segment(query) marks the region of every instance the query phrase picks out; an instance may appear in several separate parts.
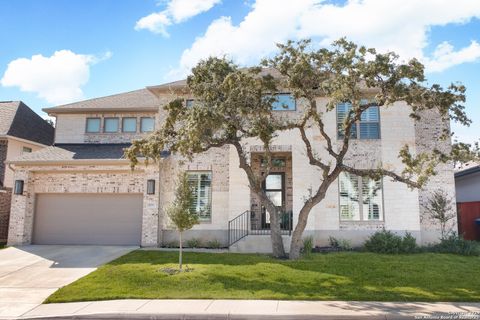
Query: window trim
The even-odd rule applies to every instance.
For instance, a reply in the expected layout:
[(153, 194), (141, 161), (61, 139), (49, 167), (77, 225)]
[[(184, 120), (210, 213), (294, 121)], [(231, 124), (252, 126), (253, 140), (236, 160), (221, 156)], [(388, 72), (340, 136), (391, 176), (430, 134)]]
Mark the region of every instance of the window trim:
[[(213, 182), (213, 172), (208, 170), (189, 170), (185, 172), (187, 173), (187, 179), (190, 174), (198, 176), (202, 174), (209, 174), (210, 176), (210, 185), (208, 197), (210, 201), (209, 206), (210, 204), (210, 210), (209, 217), (207, 218), (205, 217), (203, 218), (199, 216), (199, 222), (202, 223), (211, 223), (213, 219), (212, 220), (213, 212), (213, 194), (212, 190)], [(202, 182), (198, 179), (198, 183)]]
[[(100, 117), (87, 117), (86, 119), (85, 132), (88, 133), (101, 133), (102, 131), (102, 118)], [(89, 120), (99, 120), (99, 124), (98, 131), (89, 131), (88, 128), (88, 124)]]
[[(155, 130), (155, 117), (141, 117), (140, 120), (140, 132), (143, 133), (147, 133), (154, 132)], [(143, 119), (152, 119), (153, 121), (153, 129), (150, 131), (144, 131), (143, 126)]]
[[(124, 133), (137, 133), (138, 130), (137, 117), (122, 117), (122, 127), (121, 132)], [(134, 119), (135, 121), (135, 130), (133, 131), (125, 131), (124, 121), (127, 119)]]
[[(378, 109), (378, 122), (367, 121), (363, 121), (359, 120), (354, 123), (355, 125), (355, 137), (350, 137), (350, 139), (357, 140), (381, 140), (381, 117), (380, 106), (376, 106)], [(378, 123), (378, 138), (361, 138), (360, 131), (360, 124), (362, 123)], [(343, 140), (343, 137), (339, 135), (339, 129), (338, 124), (339, 126), (338, 111), (338, 105), (342, 103), (340, 103), (337, 103), (335, 107), (336, 119), (336, 130), (337, 140)], [(347, 103), (348, 102), (343, 102), (343, 103)]]
[[(112, 133), (118, 133), (120, 128), (120, 124), (119, 117), (104, 117), (103, 120), (103, 133), (111, 134)], [(106, 131), (106, 124), (107, 120), (113, 120), (111, 119), (115, 120), (116, 118), (117, 122), (117, 127), (116, 131)]]
[(282, 112), (290, 112), (297, 111), (297, 100), (293, 95), (291, 92), (278, 92), (272, 95), (275, 95), (273, 96), (284, 95), (288, 95), (292, 97), (293, 101), (294, 104), (293, 109), (273, 109), (273, 104), (272, 107), (272, 111), (275, 112), (279, 111)]
[[(358, 220), (346, 219), (342, 219), (341, 212), (341, 206), (340, 202), (341, 200), (340, 179), (340, 175), (337, 177), (338, 183), (338, 215), (340, 223), (351, 223), (374, 224), (385, 224), (385, 216), (384, 193), (384, 179), (380, 177), (380, 190), (382, 191), (381, 198), (381, 214), (380, 212), (381, 219), (364, 219), (363, 204), (363, 179), (364, 177), (356, 175), (357, 179), (358, 188), (359, 196), (358, 204), (359, 208), (359, 215), (360, 219)], [(343, 170), (340, 174), (344, 173), (345, 173)]]

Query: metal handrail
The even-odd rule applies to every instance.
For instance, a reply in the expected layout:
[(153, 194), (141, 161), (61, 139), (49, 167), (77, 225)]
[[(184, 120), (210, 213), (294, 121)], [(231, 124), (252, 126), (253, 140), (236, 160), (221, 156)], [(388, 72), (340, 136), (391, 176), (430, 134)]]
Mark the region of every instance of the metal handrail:
[(249, 234), (250, 213), (249, 209), (245, 211), (228, 222), (228, 242), (229, 246), (230, 246), (244, 238)]

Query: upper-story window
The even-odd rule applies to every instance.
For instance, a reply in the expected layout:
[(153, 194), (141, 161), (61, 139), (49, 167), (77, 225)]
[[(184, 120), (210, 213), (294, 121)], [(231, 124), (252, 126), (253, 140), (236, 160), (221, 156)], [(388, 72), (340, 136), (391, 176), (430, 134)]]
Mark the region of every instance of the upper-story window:
[[(367, 109), (363, 111), (360, 117), (360, 121), (358, 121), (351, 126), (350, 134), (352, 139), (357, 139), (358, 137), (361, 139), (380, 139), (380, 125), (379, 110), (378, 106), (372, 106)], [(337, 135), (339, 139), (343, 139), (344, 133), (343, 123), (349, 112), (352, 108), (351, 103), (345, 102), (337, 105)]]
[(119, 119), (117, 118), (105, 118), (104, 121), (104, 132), (107, 133), (113, 133), (118, 132), (119, 126)]
[(275, 94), (276, 101), (272, 103), (272, 110), (275, 111), (295, 111), (296, 109), (296, 103), (295, 99), (292, 94), (288, 93), (278, 93), (280, 94)]
[(32, 148), (28, 147), (23, 147), (22, 149), (22, 153), (30, 153), (32, 152)]
[(122, 132), (129, 133), (135, 133), (137, 130), (137, 118), (133, 117), (127, 117), (122, 119)]
[(154, 131), (154, 118), (146, 117), (142, 117), (141, 120), (141, 132), (150, 132)]
[(339, 199), (340, 215), (340, 220), (345, 221), (379, 221), (383, 220), (383, 209), (382, 186), (382, 179), (376, 180), (366, 177), (357, 176), (343, 171), (339, 176), (339, 191), (340, 195)]
[(86, 132), (89, 133), (96, 133), (100, 132), (101, 123), (101, 119), (99, 118), (87, 118), (86, 128)]

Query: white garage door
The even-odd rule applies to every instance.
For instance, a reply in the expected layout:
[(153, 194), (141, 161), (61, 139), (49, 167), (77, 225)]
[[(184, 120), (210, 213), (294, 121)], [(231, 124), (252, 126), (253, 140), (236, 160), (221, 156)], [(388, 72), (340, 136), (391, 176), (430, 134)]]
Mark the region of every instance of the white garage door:
[(140, 245), (142, 224), (142, 194), (36, 194), (36, 207), (34, 219), (33, 238), (32, 243), (37, 244), (80, 244), (103, 245)]

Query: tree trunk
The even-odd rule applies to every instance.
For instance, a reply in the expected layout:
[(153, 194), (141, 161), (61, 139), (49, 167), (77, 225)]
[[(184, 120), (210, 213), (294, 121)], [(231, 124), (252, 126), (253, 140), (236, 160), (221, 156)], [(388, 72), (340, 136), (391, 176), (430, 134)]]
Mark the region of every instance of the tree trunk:
[(301, 209), (299, 214), (298, 221), (292, 234), (289, 255), (289, 259), (294, 260), (300, 258), (300, 252), (303, 245), (302, 236), (306, 226), (311, 209), (316, 205), (322, 201), (325, 197), (327, 191), (332, 182), (337, 178), (340, 171), (337, 168), (329, 177), (323, 178), (325, 179), (320, 186), (318, 190), (314, 196), (307, 200)]
[(294, 260), (300, 258), (300, 252), (303, 246), (302, 236), (306, 226), (308, 219), (309, 214), (311, 210), (315, 205), (311, 198), (302, 208), (300, 211), (298, 221), (292, 234), (289, 255), (289, 259)]
[(281, 225), (280, 213), (278, 208), (267, 203), (266, 205), (267, 209), (270, 213), (270, 223), (272, 247), (272, 252), (273, 256), (277, 258), (281, 258), (286, 257), (286, 255), (283, 243), (281, 232)]
[(182, 271), (182, 232), (179, 232), (179, 270)]

